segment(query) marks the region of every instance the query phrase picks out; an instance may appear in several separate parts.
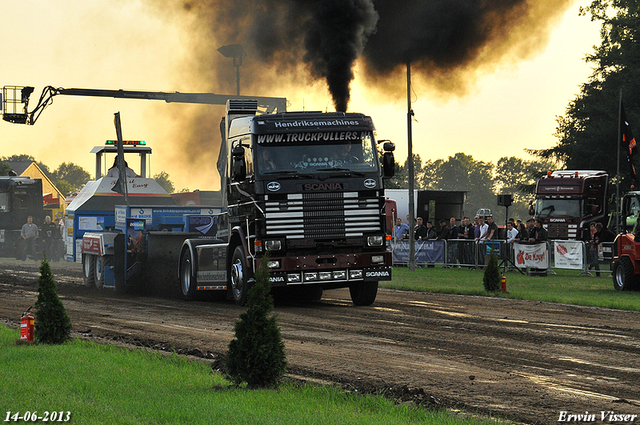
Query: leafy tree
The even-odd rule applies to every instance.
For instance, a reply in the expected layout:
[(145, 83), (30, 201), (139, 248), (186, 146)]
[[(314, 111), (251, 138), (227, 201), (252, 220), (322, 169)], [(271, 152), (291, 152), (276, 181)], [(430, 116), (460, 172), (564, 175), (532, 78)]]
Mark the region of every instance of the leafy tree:
[(273, 299), (269, 294), (270, 290), (268, 262), (268, 256), (264, 256), (255, 274), (255, 283), (249, 291), (246, 311), (240, 315), (240, 320), (235, 325), (235, 338), (230, 343), (226, 362), (228, 375), (238, 386), (245, 381), (250, 389), (276, 387), (279, 383), (286, 370), (286, 358), (284, 350), (284, 343), (281, 336), (276, 317), (268, 314), (273, 310)]
[(497, 198), (493, 190), (493, 181), (492, 177), (493, 169), (493, 164), (474, 160), (472, 156), (461, 153), (456, 153), (453, 157), (449, 157), (447, 160), (438, 160), (433, 163), (432, 170), (433, 182), (432, 189), (452, 191), (467, 191), (464, 209), (468, 215), (473, 215), (479, 208), (489, 208), (493, 210), (497, 207)]
[[(619, 112), (619, 100), (622, 95), (628, 120), (636, 135), (640, 134), (640, 67), (638, 63), (640, 59), (640, 45), (637, 41), (640, 37), (640, 3), (628, 0), (593, 0), (590, 6), (581, 9), (581, 15), (591, 15), (591, 19), (601, 23), (601, 45), (595, 47), (594, 52), (586, 57), (586, 61), (593, 65), (593, 71), (587, 82), (583, 84), (577, 97), (568, 105), (564, 116), (557, 117), (557, 127), (555, 136), (560, 140), (554, 148), (532, 151), (543, 158), (552, 158), (561, 162), (569, 169), (603, 169), (612, 175), (616, 175), (617, 163)], [(629, 167), (624, 165), (626, 153), (622, 151), (620, 168), (623, 180), (627, 180), (630, 175)]]
[[(81, 189), (91, 178), (89, 173), (83, 168), (76, 164), (71, 162), (60, 164), (56, 170), (52, 174), (54, 183), (62, 193), (67, 193), (70, 191)], [(65, 184), (71, 186), (71, 190), (63, 190), (68, 188)]]
[(173, 182), (169, 179), (169, 174), (164, 171), (163, 171), (159, 173), (153, 176), (153, 177), (159, 185), (165, 189), (168, 193), (174, 193), (175, 189)]
[(7, 163), (0, 161), (0, 176), (6, 176), (11, 169), (11, 168)]
[(78, 189), (65, 180), (59, 180), (55, 182), (55, 184), (59, 191), (66, 196), (67, 195)]
[(534, 198), (535, 186), (538, 179), (544, 175), (548, 171), (557, 169), (557, 165), (548, 160), (533, 161), (529, 161), (514, 157), (503, 157), (498, 160), (494, 170), (494, 182), (496, 194), (511, 194), (513, 197), (513, 203), (509, 210), (509, 215), (514, 217), (523, 218), (528, 215), (528, 203)]
[(40, 276), (38, 280), (38, 296), (35, 306), (36, 310), (35, 315), (35, 338), (42, 343), (53, 344), (59, 344), (63, 343), (69, 339), (72, 326), (69, 318), (63, 305), (56, 292), (56, 285), (48, 262), (44, 259), (41, 263), (40, 270)]

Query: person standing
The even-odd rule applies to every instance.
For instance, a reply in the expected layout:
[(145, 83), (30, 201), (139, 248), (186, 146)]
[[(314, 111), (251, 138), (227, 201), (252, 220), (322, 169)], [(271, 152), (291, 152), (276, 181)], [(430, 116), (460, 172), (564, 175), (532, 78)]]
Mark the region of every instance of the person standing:
[(21, 237), (23, 240), (22, 261), (25, 261), (28, 255), (31, 255), (32, 259), (36, 260), (35, 241), (39, 234), (38, 226), (33, 223), (33, 217), (28, 215), (27, 222), (22, 226), (21, 233)]
[(50, 216), (46, 216), (44, 224), (42, 226), (42, 240), (43, 244), (42, 248), (43, 252), (43, 260), (45, 255), (48, 256), (49, 261), (53, 259), (53, 242), (56, 237), (59, 233), (57, 226), (52, 221)]
[(427, 227), (424, 225), (422, 217), (417, 217), (417, 224), (416, 224), (414, 236), (416, 241), (421, 240), (426, 240), (427, 238)]
[(527, 242), (529, 237), (525, 224), (521, 221), (519, 220), (517, 227), (518, 233), (516, 239), (520, 242)]
[(401, 240), (405, 238), (406, 237), (408, 237), (410, 229), (408, 224), (402, 222), (401, 218), (397, 218), (396, 221), (396, 225), (394, 226), (393, 233), (394, 240)]
[(518, 234), (518, 230), (514, 227), (514, 223), (510, 221), (510, 222), (507, 223), (507, 234), (506, 239), (507, 243), (511, 243), (517, 240)]
[(529, 242), (533, 243), (537, 243), (547, 241), (548, 237), (548, 233), (546, 229), (542, 226), (542, 219), (538, 218), (534, 221), (533, 231), (529, 232)]
[(459, 252), (460, 263), (466, 265), (474, 264), (473, 259), (473, 241), (475, 238), (475, 229), (473, 225), (471, 225), (469, 217), (464, 216), (460, 228), (459, 234), (459, 238), (465, 240), (462, 242), (462, 248)]

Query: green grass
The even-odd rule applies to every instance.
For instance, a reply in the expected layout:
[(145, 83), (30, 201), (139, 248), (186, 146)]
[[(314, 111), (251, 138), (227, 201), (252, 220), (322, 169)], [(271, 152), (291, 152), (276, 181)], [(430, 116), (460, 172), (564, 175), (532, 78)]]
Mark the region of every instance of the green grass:
[(206, 363), (191, 360), (175, 355), (169, 357), (143, 350), (128, 350), (76, 339), (62, 345), (16, 344), (20, 332), (0, 326), (0, 420), (5, 420), (8, 412), (37, 412), (42, 416), (45, 411), (70, 412), (72, 424), (343, 424), (413, 424), (426, 423), (438, 425), (493, 423), (469, 417), (461, 417), (445, 411), (429, 411), (425, 409), (399, 405), (379, 396), (366, 396), (349, 393), (334, 387), (285, 384), (276, 390), (250, 390), (226, 387), (230, 384)]
[(488, 296), (517, 299), (542, 301), (636, 311), (640, 311), (640, 292), (616, 291), (613, 286), (612, 278), (603, 272), (601, 277), (578, 276), (579, 271), (556, 269), (556, 275), (550, 274), (545, 277), (523, 275), (516, 271), (506, 273), (508, 293), (490, 293), (485, 291), (483, 285), (483, 270), (469, 270), (465, 268), (444, 269), (437, 265), (435, 268), (417, 268), (413, 273), (406, 267), (394, 267), (392, 281), (380, 282), (380, 287), (425, 292)]

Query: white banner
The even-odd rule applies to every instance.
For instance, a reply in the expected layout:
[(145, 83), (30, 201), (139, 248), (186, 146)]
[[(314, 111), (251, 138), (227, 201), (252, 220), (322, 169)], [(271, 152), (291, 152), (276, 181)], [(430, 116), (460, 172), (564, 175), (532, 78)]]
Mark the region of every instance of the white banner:
[(518, 267), (522, 267), (538, 269), (548, 269), (549, 263), (548, 258), (547, 243), (533, 244), (526, 244), (514, 243), (513, 245), (515, 262)]
[(570, 241), (554, 241), (554, 250), (555, 266), (556, 268), (571, 269), (578, 269), (580, 270), (584, 268), (583, 243), (579, 241)]

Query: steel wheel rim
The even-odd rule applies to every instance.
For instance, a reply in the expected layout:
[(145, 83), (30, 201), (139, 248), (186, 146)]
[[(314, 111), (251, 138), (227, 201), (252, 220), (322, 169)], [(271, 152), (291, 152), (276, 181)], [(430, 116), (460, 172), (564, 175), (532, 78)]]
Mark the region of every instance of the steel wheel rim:
[(234, 294), (235, 299), (239, 298), (242, 292), (243, 282), (243, 270), (241, 261), (239, 259), (232, 265), (231, 272), (232, 289)]

